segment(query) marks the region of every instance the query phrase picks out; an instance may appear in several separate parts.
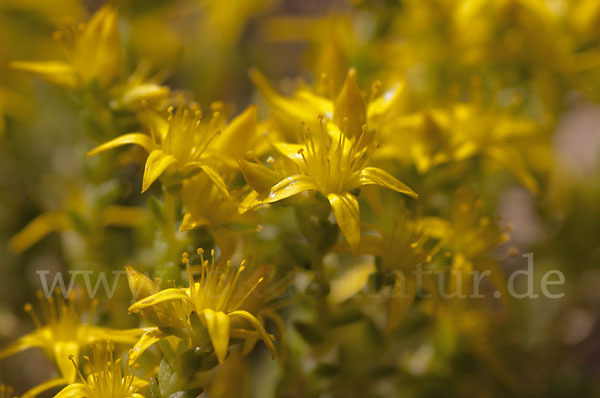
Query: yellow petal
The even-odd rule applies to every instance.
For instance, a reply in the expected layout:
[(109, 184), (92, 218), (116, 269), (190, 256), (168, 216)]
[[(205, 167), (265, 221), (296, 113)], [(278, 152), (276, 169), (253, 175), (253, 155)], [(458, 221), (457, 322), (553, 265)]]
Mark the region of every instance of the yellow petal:
[(19, 352), (35, 347), (40, 347), (42, 346), (41, 342), (43, 342), (43, 335), (46, 328), (45, 328), (35, 331), (20, 338), (1, 350), (0, 351), (0, 359), (2, 359), (13, 355)]
[(396, 281), (393, 291), (393, 295), (390, 300), (390, 308), (388, 324), (388, 330), (390, 331), (396, 328), (402, 321), (413, 303), (416, 293), (416, 283), (414, 279), (410, 278), (404, 278), (404, 281), (396, 280)]
[(129, 313), (135, 312), (148, 307), (164, 302), (174, 300), (180, 300), (189, 301), (190, 299), (188, 295), (183, 292), (181, 288), (169, 288), (159, 291), (159, 292), (148, 297), (138, 301), (130, 306), (128, 309)]
[(366, 105), (356, 81), (356, 72), (353, 68), (349, 70), (345, 83), (335, 102), (333, 121), (340, 127), (344, 127), (344, 119), (347, 119), (347, 131), (344, 132), (350, 137), (358, 136), (361, 132), (362, 126), (366, 124)]
[(171, 155), (166, 154), (161, 150), (156, 149), (151, 152), (148, 157), (146, 162), (145, 167), (143, 178), (142, 189), (142, 193), (146, 191), (157, 178), (170, 166), (176, 163), (176, 159)]
[(256, 106), (249, 106), (246, 110), (235, 118), (224, 128), (220, 137), (214, 143), (213, 149), (218, 153), (231, 158), (237, 162), (238, 159), (244, 156), (249, 149), (251, 144), (255, 137), (257, 122), (257, 110)]
[(486, 148), (485, 152), (489, 156), (494, 159), (515, 176), (519, 182), (534, 194), (538, 194), (538, 185), (533, 175), (529, 171), (525, 160), (521, 154), (517, 150), (507, 145), (502, 146), (495, 146)]
[(341, 231), (344, 235), (354, 256), (357, 257), (359, 253), (360, 237), (360, 216), (358, 200), (355, 196), (349, 193), (337, 194), (332, 193), (327, 195), (329, 201), (333, 210), (337, 223)]
[(274, 171), (263, 165), (247, 161), (240, 158), (239, 163), (240, 169), (247, 183), (256, 191), (262, 194), (269, 191), (269, 189), (279, 181), (280, 177)]
[(31, 221), (20, 231), (11, 238), (8, 243), (8, 247), (15, 253), (20, 253), (27, 249), (42, 239), (51, 232), (64, 230), (70, 228), (71, 224), (69, 217), (64, 212), (48, 212), (40, 215)]
[(343, 273), (331, 281), (331, 288), (329, 296), (334, 304), (339, 304), (353, 296), (360, 291), (367, 282), (370, 275), (375, 271), (375, 265), (371, 262), (366, 262), (354, 266), (348, 269)]
[[(120, 39), (118, 29), (118, 16), (115, 7), (110, 4), (106, 4), (92, 16), (78, 42), (75, 63), (78, 72), (84, 79), (87, 83), (96, 78), (101, 85), (106, 86), (113, 81), (119, 72), (121, 62)], [(91, 59), (95, 59), (93, 63), (88, 62)]]
[(213, 347), (215, 353), (219, 362), (222, 363), (226, 357), (229, 343), (230, 323), (229, 316), (223, 312), (216, 312), (211, 309), (205, 309), (203, 312), (209, 334)]
[(241, 214), (245, 213), (250, 210), (257, 206), (258, 206), (264, 203), (259, 199), (260, 194), (257, 192), (252, 192), (245, 196), (239, 205), (238, 210)]
[(117, 147), (129, 144), (136, 144), (144, 148), (147, 152), (151, 152), (154, 145), (151, 138), (147, 135), (143, 133), (128, 133), (115, 138), (105, 143), (100, 145), (87, 153), (88, 156), (92, 156), (104, 151)]
[(132, 345), (138, 340), (139, 336), (145, 333), (148, 329), (139, 328), (118, 330), (105, 327), (95, 326), (87, 326), (87, 338), (88, 342), (101, 341), (105, 340), (128, 345)]
[(372, 119), (384, 115), (392, 110), (393, 105), (399, 99), (400, 95), (404, 88), (404, 83), (398, 83), (381, 95), (369, 103), (367, 110), (367, 117), (370, 122)]
[(139, 300), (145, 298), (154, 294), (159, 291), (157, 284), (148, 277), (142, 273), (136, 270), (130, 266), (125, 266), (127, 277), (128, 283), (132, 296), (135, 300)]
[(77, 398), (90, 396), (94, 396), (95, 393), (88, 388), (86, 384), (75, 383), (67, 386), (58, 393), (54, 398)]
[(61, 375), (71, 383), (75, 381), (76, 377), (76, 370), (70, 358), (71, 354), (76, 363), (77, 363), (79, 355), (79, 344), (75, 341), (55, 341), (53, 346), (55, 359)]
[(163, 333), (157, 328), (151, 328), (144, 334), (143, 334), (135, 344), (133, 348), (129, 352), (128, 363), (131, 367), (143, 353), (151, 346), (163, 338), (168, 337), (168, 334)]
[(116, 104), (115, 107), (120, 108), (126, 108), (138, 106), (145, 101), (150, 102), (162, 99), (167, 98), (170, 92), (170, 88), (154, 83), (144, 83), (140, 84), (137, 84), (132, 87), (128, 88)]
[[(43, 392), (52, 388), (57, 387), (63, 385), (70, 384), (67, 380), (63, 378), (56, 378), (43, 383), (27, 391), (22, 397), (25, 398), (31, 397), (35, 397), (39, 395)], [(89, 390), (85, 389), (84, 385), (77, 383), (70, 385), (66, 387), (58, 393), (55, 397), (63, 398), (70, 397), (78, 397), (87, 396), (84, 394), (89, 394)]]
[(212, 223), (206, 218), (198, 215), (194, 215), (190, 212), (186, 212), (183, 217), (182, 222), (179, 227), (180, 232), (187, 231), (203, 226), (209, 225)]
[(318, 115), (324, 115), (329, 118), (333, 107), (330, 101), (325, 98), (316, 95), (306, 90), (298, 90), (293, 97), (283, 97), (257, 69), (250, 69), (249, 74), (250, 78), (272, 108), (272, 117), (289, 135), (293, 135), (300, 128), (300, 122), (303, 122), (312, 129), (319, 129)]
[(219, 173), (211, 167), (205, 164), (200, 165), (201, 168), (211, 180), (219, 191), (227, 199), (231, 198), (227, 188), (227, 187), (223, 179)]
[(294, 161), (298, 162), (302, 162), (302, 157), (300, 153), (301, 150), (305, 150), (305, 146), (298, 144), (280, 143), (276, 143), (275, 148), (283, 155)]
[(419, 217), (418, 222), (419, 227), (425, 235), (433, 237), (441, 240), (444, 239), (448, 239), (453, 233), (453, 229), (451, 224), (446, 220), (442, 218), (434, 217)]
[(228, 314), (231, 318), (239, 317), (245, 319), (252, 324), (252, 325), (259, 334), (269, 349), (273, 360), (276, 356), (276, 352), (275, 347), (273, 344), (271, 336), (267, 333), (262, 324), (258, 320), (255, 316), (248, 312), (243, 310), (236, 310), (238, 311), (233, 311)]
[(103, 224), (107, 226), (132, 227), (140, 226), (146, 215), (146, 210), (142, 208), (138, 207), (112, 205), (105, 208), (103, 212)]
[(418, 195), (412, 189), (383, 170), (375, 167), (367, 167), (361, 170), (360, 179), (360, 185), (378, 185), (402, 193), (406, 194), (414, 198), (418, 198)]
[(34, 73), (39, 75), (47, 81), (71, 88), (75, 88), (77, 85), (77, 78), (73, 67), (67, 63), (55, 61), (29, 62), (23, 61), (16, 61), (9, 64), (11, 68), (17, 69)]
[(318, 188), (316, 186), (308, 176), (302, 175), (294, 175), (283, 179), (280, 181), (270, 189), (267, 196), (263, 201), (265, 203), (270, 203), (282, 200), (304, 191), (315, 190)]

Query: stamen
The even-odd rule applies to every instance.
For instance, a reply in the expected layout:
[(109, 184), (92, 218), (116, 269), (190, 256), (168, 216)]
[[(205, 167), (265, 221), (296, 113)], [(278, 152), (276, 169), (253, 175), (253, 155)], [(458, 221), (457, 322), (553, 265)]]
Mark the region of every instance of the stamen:
[[(68, 357), (68, 358), (72, 363), (76, 370), (76, 372), (83, 384), (86, 381), (79, 368), (76, 363), (73, 355), (71, 353)], [(88, 359), (88, 360), (90, 359), (85, 356), (83, 356), (84, 359)]]
[(244, 302), (252, 293), (256, 288), (264, 279), (264, 277), (260, 277), (257, 281), (252, 287), (242, 298), (242, 299), (237, 302), (236, 305), (231, 308), (235, 309), (239, 309), (240, 307)]
[(306, 158), (304, 154), (304, 148), (300, 148), (297, 153), (301, 156), (304, 163), (307, 169), (307, 173), (310, 174), (310, 168)]
[(381, 83), (380, 81), (376, 81), (372, 83), (371, 88), (371, 93), (370, 97), (369, 102), (372, 102), (379, 92), (381, 88)]
[(188, 261), (185, 262), (186, 267), (186, 271), (188, 275), (188, 284), (192, 298), (193, 299), (195, 295), (195, 286), (192, 272), (190, 264), (189, 259), (184, 259)]
[(32, 304), (28, 303), (24, 304), (24, 309), (32, 319), (36, 327), (36, 328), (41, 329), (42, 325), (37, 316), (33, 310), (33, 308)]

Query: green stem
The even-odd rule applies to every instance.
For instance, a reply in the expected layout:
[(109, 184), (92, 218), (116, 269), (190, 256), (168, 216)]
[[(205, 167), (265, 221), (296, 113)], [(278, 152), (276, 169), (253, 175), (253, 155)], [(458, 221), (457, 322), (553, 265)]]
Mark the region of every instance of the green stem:
[(164, 214), (165, 212), (165, 238), (170, 247), (175, 247), (175, 235), (176, 213), (176, 197), (171, 193), (167, 187), (163, 186)]

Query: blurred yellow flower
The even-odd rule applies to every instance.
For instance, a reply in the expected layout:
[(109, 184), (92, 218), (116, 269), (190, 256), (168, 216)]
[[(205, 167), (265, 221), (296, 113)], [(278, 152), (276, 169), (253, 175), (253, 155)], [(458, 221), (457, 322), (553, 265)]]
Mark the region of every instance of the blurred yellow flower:
[[(141, 329), (116, 330), (91, 324), (96, 308), (97, 302), (93, 300), (90, 307), (76, 309), (76, 299), (71, 295), (68, 300), (64, 299), (61, 292), (57, 292), (56, 297), (44, 298), (42, 292), (38, 290), (38, 298), (42, 307), (43, 323), (36, 315), (31, 304), (25, 304), (25, 310), (31, 317), (36, 327), (36, 330), (22, 337), (0, 351), (0, 359), (10, 356), (27, 349), (35, 347), (42, 348), (48, 356), (54, 360), (60, 372), (61, 377), (44, 383), (29, 391), (26, 395), (34, 395), (52, 387), (73, 382), (76, 378), (76, 373), (69, 358), (70, 355), (78, 362), (80, 350), (91, 342), (101, 340), (109, 340), (130, 345), (145, 331)], [(87, 312), (87, 322), (83, 323), (80, 316)]]
[(10, 64), (14, 68), (36, 73), (48, 81), (73, 89), (83, 87), (95, 82), (102, 87), (106, 87), (113, 82), (121, 71), (121, 51), (118, 28), (118, 15), (114, 6), (107, 4), (97, 11), (91, 18), (87, 24), (71, 22), (67, 23), (64, 29), (56, 32), (54, 38), (63, 42), (67, 57), (66, 61), (40, 61), (36, 62), (22, 61), (15, 61)]
[[(356, 81), (356, 72), (353, 68), (348, 71), (344, 84), (334, 100), (317, 94), (305, 86), (300, 86), (291, 97), (285, 97), (278, 92), (258, 70), (252, 69), (249, 76), (271, 107), (271, 117), (281, 129), (285, 139), (291, 141), (297, 138), (298, 125), (303, 122), (310, 130), (318, 130), (320, 127), (316, 117), (321, 114), (326, 120), (335, 123), (339, 129), (343, 129), (348, 138), (355, 139), (361, 132), (363, 125), (367, 124), (372, 127), (377, 127), (380, 118), (388, 112), (399, 97), (403, 85), (397, 84), (382, 95), (374, 98), (367, 104)], [(343, 125), (345, 119), (347, 124)]]
[(91, 345), (91, 358), (86, 358), (89, 363), (90, 373), (86, 379), (79, 370), (71, 355), (70, 357), (77, 372), (79, 377), (79, 382), (71, 383), (60, 391), (54, 398), (86, 397), (87, 398), (144, 398), (144, 396), (139, 392), (147, 386), (147, 382), (139, 379), (135, 377), (135, 367), (127, 365), (124, 374), (122, 371), (120, 358), (115, 360), (112, 352), (114, 348), (112, 344), (96, 342)]
[(382, 150), (377, 152), (377, 159), (403, 159), (412, 162), (420, 173), (427, 173), (431, 168), (445, 163), (462, 161), (480, 155), (512, 173), (520, 183), (534, 193), (538, 192), (538, 185), (518, 144), (522, 142), (523, 146), (543, 143), (544, 138), (539, 127), (530, 119), (506, 110), (496, 109), (484, 110), (478, 104), (466, 103), (458, 103), (445, 109), (433, 109), (414, 114), (398, 117), (380, 136), (383, 142)]

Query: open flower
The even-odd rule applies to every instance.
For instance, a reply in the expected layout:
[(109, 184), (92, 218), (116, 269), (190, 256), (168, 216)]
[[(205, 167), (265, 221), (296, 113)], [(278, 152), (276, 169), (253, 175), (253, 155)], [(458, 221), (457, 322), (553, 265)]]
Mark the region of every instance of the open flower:
[(284, 155), (293, 160), (296, 166), (296, 173), (278, 179), (278, 174), (266, 166), (241, 160), (240, 165), (246, 181), (258, 192), (254, 199), (247, 206), (276, 202), (305, 191), (316, 191), (327, 197), (340, 229), (346, 238), (353, 253), (357, 256), (360, 239), (360, 218), (358, 198), (351, 192), (366, 185), (379, 185), (416, 198), (417, 194), (405, 184), (381, 169), (367, 166), (369, 159), (378, 145), (373, 139), (374, 132), (364, 126), (355, 140), (351, 140), (332, 123), (324, 127), (324, 119), (321, 115), (319, 127), (316, 132), (308, 128), (304, 129), (305, 136), (303, 145), (289, 144), (276, 144), (277, 149)]
[[(35, 395), (47, 389), (75, 381), (76, 374), (68, 356), (73, 356), (77, 362), (80, 350), (93, 341), (109, 340), (130, 345), (136, 342), (137, 338), (145, 331), (141, 329), (115, 330), (90, 324), (94, 316), (97, 303), (94, 299), (89, 308), (76, 309), (74, 297), (64, 300), (61, 294), (45, 299), (40, 290), (37, 295), (42, 308), (43, 322), (36, 315), (31, 304), (25, 304), (25, 310), (31, 317), (36, 326), (36, 330), (22, 337), (0, 351), (0, 359), (10, 356), (27, 349), (35, 347), (42, 348), (50, 358), (55, 361), (62, 377), (44, 383), (29, 391), (26, 395)], [(81, 322), (81, 316), (84, 312), (88, 313), (88, 322)]]
[[(212, 261), (205, 260), (203, 249), (198, 249), (197, 253), (201, 259), (200, 281), (194, 278), (188, 252), (183, 254), (182, 259), (186, 266), (189, 288), (168, 288), (141, 299), (129, 307), (129, 312), (141, 312), (150, 320), (155, 322), (158, 328), (144, 335), (136, 345), (131, 358), (135, 359), (152, 344), (169, 335), (168, 331), (177, 331), (178, 337), (185, 336), (195, 346), (204, 348), (206, 333), (219, 362), (223, 362), (227, 354), (230, 338), (248, 339), (261, 338), (275, 358), (275, 349), (271, 338), (255, 315), (244, 309), (244, 303), (262, 281), (262, 277), (250, 284), (237, 282), (245, 268), (244, 262), (237, 268), (229, 261), (221, 265), (214, 263), (214, 250), (211, 254)], [(133, 274), (128, 278), (132, 292), (139, 292), (138, 282), (148, 287), (148, 280), (142, 276)], [(254, 330), (247, 329), (247, 325), (251, 326)], [(131, 269), (127, 273), (136, 272)]]
[(305, 86), (299, 87), (293, 95), (289, 97), (281, 95), (257, 69), (251, 69), (250, 74), (251, 79), (272, 108), (272, 118), (288, 140), (293, 139), (299, 123), (304, 123), (312, 130), (318, 130), (319, 124), (315, 122), (318, 115), (322, 115), (327, 121), (331, 121), (340, 129), (344, 129), (349, 138), (354, 138), (361, 134), (363, 125), (378, 126), (389, 115), (389, 111), (399, 98), (402, 86), (397, 84), (383, 94), (374, 98), (367, 104), (356, 81), (357, 75), (355, 69), (349, 70), (343, 86), (335, 98), (329, 98), (317, 94)]
[(13, 68), (36, 73), (46, 80), (70, 88), (78, 88), (89, 84), (95, 81), (102, 87), (106, 87), (114, 81), (120, 71), (121, 65), (121, 56), (118, 27), (118, 15), (116, 9), (111, 5), (107, 4), (96, 12), (87, 24), (72, 22), (66, 25), (64, 29), (56, 32), (53, 37), (62, 41), (65, 47), (67, 59), (63, 61), (40, 61), (36, 62), (22, 61), (17, 61), (10, 64)]
[[(538, 193), (538, 184), (531, 170), (531, 166), (524, 154), (524, 148), (538, 154), (545, 138), (540, 134), (541, 130), (531, 119), (512, 112), (508, 109), (495, 108), (485, 109), (477, 103), (457, 103), (443, 109), (433, 109), (399, 117), (381, 134), (382, 150), (375, 155), (380, 159), (404, 159), (414, 164), (418, 172), (425, 174), (432, 168), (445, 163), (464, 161), (478, 155), (505, 169), (514, 175), (520, 183), (534, 193)], [(544, 158), (536, 167), (542, 169), (547, 168), (548, 160)]]
[(395, 220), (392, 228), (386, 228), (374, 226), (370, 228), (371, 234), (365, 236), (361, 242), (359, 250), (360, 254), (372, 255), (376, 257), (377, 271), (379, 277), (387, 280), (383, 281), (390, 286), (383, 296), (387, 298), (388, 306), (388, 330), (394, 330), (403, 320), (415, 299), (418, 289), (424, 287), (431, 291), (434, 281), (427, 272), (421, 280), (422, 286), (417, 286), (416, 276), (418, 267), (423, 266), (431, 262), (431, 258), (439, 251), (445, 237), (444, 232), (445, 220), (434, 217), (413, 218), (409, 216), (408, 211), (402, 207), (399, 216)]
[(71, 355), (70, 358), (73, 362), (73, 366), (79, 377), (79, 382), (71, 383), (59, 392), (54, 398), (86, 397), (87, 398), (145, 398), (139, 392), (145, 388), (148, 383), (135, 377), (135, 367), (127, 365), (124, 374), (122, 370), (120, 358), (116, 360), (113, 357), (113, 345), (110, 343), (99, 343), (97, 342), (91, 345), (91, 358), (86, 357), (90, 369), (90, 373), (86, 379), (78, 368)]
[(149, 153), (145, 166), (142, 187), (142, 192), (146, 191), (155, 180), (164, 174), (168, 185), (177, 184), (183, 179), (201, 172), (206, 173), (220, 191), (227, 197), (229, 196), (226, 185), (218, 172), (206, 162), (209, 157), (207, 149), (215, 137), (219, 135), (222, 122), (221, 112), (215, 111), (209, 121), (203, 121), (200, 109), (193, 105), (185, 107), (180, 104), (175, 112), (173, 107), (169, 107), (167, 121), (160, 117), (151, 117), (150, 135), (143, 133), (130, 133), (118, 137), (97, 147), (88, 153), (88, 156), (92, 156), (103, 151), (128, 144), (137, 144), (143, 148)]

